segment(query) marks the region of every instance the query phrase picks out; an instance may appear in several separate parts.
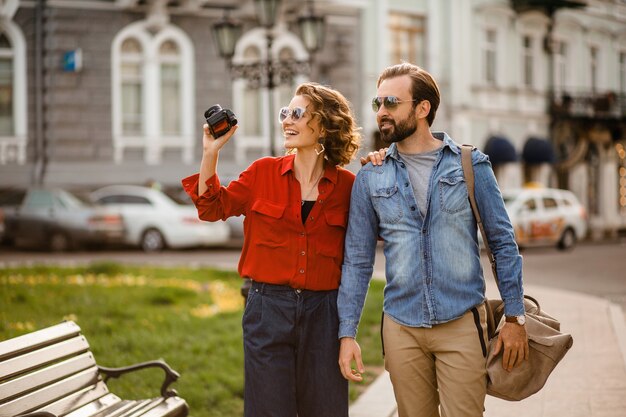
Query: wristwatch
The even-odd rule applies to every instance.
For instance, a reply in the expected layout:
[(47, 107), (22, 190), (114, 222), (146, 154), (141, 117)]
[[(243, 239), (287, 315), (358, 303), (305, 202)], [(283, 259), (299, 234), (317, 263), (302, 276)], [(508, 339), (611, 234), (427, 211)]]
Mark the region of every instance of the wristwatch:
[(516, 323), (522, 326), (525, 325), (526, 319), (525, 315), (521, 315), (519, 316), (505, 316), (505, 321), (509, 323)]

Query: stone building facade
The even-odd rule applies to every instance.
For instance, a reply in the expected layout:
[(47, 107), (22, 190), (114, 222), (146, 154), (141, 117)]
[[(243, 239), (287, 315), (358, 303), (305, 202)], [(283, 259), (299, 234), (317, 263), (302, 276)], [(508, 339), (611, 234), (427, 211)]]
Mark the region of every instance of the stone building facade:
[[(360, 8), (331, 3), (314, 10), (327, 18), (325, 48), (312, 57), (306, 52), (296, 31), (296, 20), (305, 10), (305, 2), (285, 1), (275, 28), (272, 55), (293, 57), (312, 62), (310, 72), (297, 76), (274, 90), (274, 112), (267, 108), (267, 90), (249, 88), (246, 81), (231, 78), (226, 61), (219, 56), (211, 26), (223, 18), (226, 10), (245, 25), (236, 59), (245, 61), (250, 53), (265, 57), (264, 29), (257, 27), (252, 1), (158, 0), (56, 0), (34, 1), (3, 0), (0, 4), (0, 27), (10, 55), (5, 76), (12, 79), (5, 91), (9, 117), (18, 121), (0, 133), (0, 186), (27, 185), (39, 182), (67, 187), (95, 187), (103, 184), (160, 182), (165, 185), (176, 185), (180, 178), (198, 169), (201, 149), (201, 130), (204, 110), (216, 103), (234, 109), (244, 127), (223, 152), (219, 170), (229, 176), (235, 175), (255, 158), (269, 154), (269, 141), (256, 139), (267, 134), (270, 121), (275, 122), (278, 107), (288, 103), (298, 82), (310, 79), (328, 84), (340, 90), (353, 102), (361, 100), (359, 89), (357, 41), (360, 28)], [(276, 126), (276, 148), (280, 150), (280, 129)], [(82, 61), (74, 71), (72, 64), (74, 59)]]
[[(442, 100), (433, 129), (446, 131), (458, 142), (471, 143), (490, 154), (501, 188), (517, 188), (530, 181), (573, 190), (588, 210), (592, 236), (614, 235), (626, 227), (626, 5), (620, 0), (582, 0), (583, 8), (558, 10), (550, 19), (542, 10), (520, 10), (518, 6), (529, 2), (510, 0), (284, 0), (275, 34), (273, 58), (309, 60), (296, 31), (296, 20), (312, 5), (317, 13), (326, 16), (327, 32), (323, 50), (314, 55), (310, 73), (300, 75), (273, 91), (274, 109), (269, 109), (267, 89), (253, 89), (243, 80), (232, 77), (224, 60), (218, 56), (211, 27), (223, 18), (225, 9), (245, 25), (233, 61), (243, 63), (266, 59), (265, 36), (257, 24), (253, 0), (0, 0), (0, 186), (31, 184), (42, 178), (45, 184), (92, 187), (112, 183), (144, 183), (150, 180), (175, 186), (181, 177), (198, 169), (204, 109), (216, 102), (232, 108), (241, 120), (240, 130), (221, 154), (219, 173), (225, 177), (234, 177), (254, 159), (280, 149), (281, 140), (277, 125), (273, 143), (269, 133), (278, 107), (288, 102), (298, 81), (314, 80), (341, 90), (352, 103), (364, 136), (362, 153), (382, 145), (376, 141), (377, 126), (370, 105), (379, 72), (388, 65), (403, 61), (413, 62), (429, 70), (439, 82)], [(83, 57), (81, 70), (67, 70), (75, 56)], [(551, 54), (546, 53), (546, 39), (551, 27)], [(348, 167), (357, 171), (358, 162)]]

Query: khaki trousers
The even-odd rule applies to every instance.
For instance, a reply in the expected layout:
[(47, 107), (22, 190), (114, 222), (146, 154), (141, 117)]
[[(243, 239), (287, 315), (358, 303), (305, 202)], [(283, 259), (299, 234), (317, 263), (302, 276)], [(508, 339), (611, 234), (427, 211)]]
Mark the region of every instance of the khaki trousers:
[(486, 392), (486, 361), (480, 336), (486, 344), (487, 338), (486, 313), (484, 304), (476, 307), (478, 323), (471, 309), (460, 318), (447, 323), (436, 325), (431, 328), (419, 328), (403, 326), (395, 322), (385, 314), (383, 321), (383, 338), (385, 357), (385, 367), (390, 374), (398, 407), (399, 417), (475, 417), (483, 415)]

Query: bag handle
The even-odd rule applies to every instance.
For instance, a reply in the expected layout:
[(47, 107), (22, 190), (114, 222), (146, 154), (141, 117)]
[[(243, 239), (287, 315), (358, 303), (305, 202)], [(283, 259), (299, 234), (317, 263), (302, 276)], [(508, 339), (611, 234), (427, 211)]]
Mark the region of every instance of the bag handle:
[(498, 287), (499, 289), (499, 281), (497, 273), (496, 262), (490, 248), (479, 211), (476, 203), (475, 196), (474, 173), (471, 156), (471, 151), (476, 148), (471, 145), (464, 144), (461, 149), (462, 155), (462, 166), (467, 187), (469, 200), (473, 213), (482, 236), (486, 251), (491, 265), (492, 273)]
[[(471, 153), (475, 148), (473, 145), (463, 144), (461, 148), (462, 160), (461, 160), (469, 198), (470, 204), (479, 229), (481, 233), (485, 247), (491, 266), (493, 276), (499, 290), (499, 280), (497, 272), (495, 257), (491, 251), (477, 205), (475, 197), (474, 172), (472, 162)], [(492, 335), (495, 330), (496, 324), (493, 320), (494, 315), (489, 302), (486, 302), (488, 324), (488, 334)], [(538, 301), (534, 298), (524, 294), (524, 298), (528, 299), (535, 303), (538, 313), (541, 308)], [(503, 308), (503, 303), (500, 307)]]
[[(474, 172), (472, 163), (471, 152), (475, 147), (471, 145), (463, 144), (461, 148), (461, 159), (463, 171), (468, 191), (468, 195), (472, 211), (482, 236), (483, 240), (491, 266), (493, 276), (495, 280), (496, 284), (499, 290), (499, 282), (497, 272), (495, 259), (490, 249), (480, 214), (475, 199), (475, 191)], [(496, 330), (495, 316), (489, 301), (485, 298), (485, 304), (486, 310), (488, 337), (492, 338)]]

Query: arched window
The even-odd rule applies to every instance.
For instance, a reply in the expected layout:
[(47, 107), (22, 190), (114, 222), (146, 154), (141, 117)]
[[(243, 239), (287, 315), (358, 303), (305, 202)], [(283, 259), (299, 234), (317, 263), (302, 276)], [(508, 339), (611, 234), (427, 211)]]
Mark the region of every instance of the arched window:
[(144, 131), (143, 124), (144, 107), (143, 98), (143, 86), (144, 58), (142, 48), (139, 42), (133, 38), (128, 38), (122, 43), (121, 50), (121, 84), (122, 98), (121, 102), (122, 134), (132, 136), (142, 135)]
[(169, 40), (162, 43), (159, 50), (161, 81), (161, 128), (164, 135), (179, 135), (182, 131), (181, 120), (181, 116), (179, 112), (182, 100), (181, 82), (180, 53), (178, 46), (175, 42)]
[(27, 83), (26, 60), (26, 43), (20, 28), (10, 20), (1, 20), (0, 25), (0, 164), (15, 162), (23, 165), (26, 161), (27, 127), (27, 106), (26, 99), (27, 95), (26, 88)]
[(9, 40), (4, 33), (0, 35), (0, 135), (7, 136), (14, 134), (13, 107), (13, 52), (11, 44)]
[(156, 164), (161, 162), (163, 151), (168, 148), (180, 150), (184, 163), (193, 163), (194, 99), (193, 45), (187, 35), (175, 26), (166, 25), (156, 32), (149, 30), (145, 21), (139, 21), (128, 26), (118, 33), (112, 44), (112, 108), (114, 159), (119, 164), (124, 158), (125, 148), (143, 149), (145, 163)]

